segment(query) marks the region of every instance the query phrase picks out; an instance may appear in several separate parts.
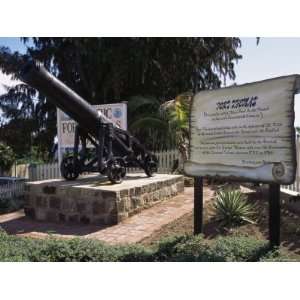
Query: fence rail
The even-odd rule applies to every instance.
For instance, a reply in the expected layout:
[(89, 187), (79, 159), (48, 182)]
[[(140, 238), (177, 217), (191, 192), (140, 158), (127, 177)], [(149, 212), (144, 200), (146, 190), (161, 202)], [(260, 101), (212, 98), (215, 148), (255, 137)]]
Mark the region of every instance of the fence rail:
[(25, 181), (18, 181), (16, 182), (10, 182), (3, 184), (0, 185), (0, 200), (5, 199), (12, 199), (17, 198), (21, 196), (23, 196), (24, 190), (24, 185)]
[(300, 136), (298, 135), (297, 134), (296, 141), (296, 155), (297, 167), (295, 181), (290, 185), (282, 185), (281, 188), (286, 191), (289, 191), (295, 193), (300, 193), (300, 155)]
[(28, 174), (29, 178), (27, 178), (31, 181), (35, 181), (51, 179), (57, 179), (61, 177), (60, 172), (59, 164), (57, 163), (51, 163), (49, 164), (35, 164), (29, 165), (28, 170)]
[[(31, 181), (45, 180), (50, 179), (56, 179), (60, 178), (60, 171), (58, 163), (54, 163), (50, 164), (43, 164), (29, 165), (16, 166), (22, 170), (22, 174), (26, 174), (26, 178)], [(171, 173), (175, 160), (179, 159), (179, 154), (177, 149), (172, 150), (161, 151), (153, 153), (157, 156), (159, 164), (158, 173)], [(281, 186), (283, 190), (290, 191), (296, 193), (300, 193), (300, 140), (299, 135), (296, 140), (296, 153), (297, 165), (296, 178), (294, 184)], [(142, 172), (141, 168), (129, 168), (127, 173)], [(1, 186), (0, 188), (0, 194), (1, 192)], [(16, 167), (13, 168), (16, 169)]]

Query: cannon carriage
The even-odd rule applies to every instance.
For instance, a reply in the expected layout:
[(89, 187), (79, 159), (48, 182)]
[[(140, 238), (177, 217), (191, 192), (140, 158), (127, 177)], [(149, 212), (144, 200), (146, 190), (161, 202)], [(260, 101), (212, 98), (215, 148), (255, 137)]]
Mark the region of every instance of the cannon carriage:
[[(75, 180), (81, 174), (85, 172), (98, 172), (103, 175), (107, 175), (109, 179), (112, 183), (120, 183), (125, 178), (127, 167), (139, 167), (144, 170), (147, 176), (152, 176), (157, 170), (158, 165), (157, 158), (149, 151), (133, 136), (129, 132), (118, 127), (114, 124), (101, 113), (96, 110), (81, 97), (49, 72), (46, 69), (43, 65), (35, 61), (31, 61), (24, 66), (20, 73), (21, 79), (26, 83), (42, 93), (55, 105), (71, 117), (77, 123), (75, 131), (73, 154), (63, 158), (60, 168), (62, 176), (67, 180)], [(91, 156), (87, 148), (87, 142), (90, 142), (94, 147), (94, 152)]]

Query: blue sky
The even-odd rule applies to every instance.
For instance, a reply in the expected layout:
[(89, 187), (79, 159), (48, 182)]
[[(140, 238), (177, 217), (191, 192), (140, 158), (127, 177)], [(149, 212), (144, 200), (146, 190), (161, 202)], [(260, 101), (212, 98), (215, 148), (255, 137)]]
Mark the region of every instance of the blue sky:
[(22, 53), (26, 51), (26, 47), (20, 40), (20, 38), (3, 37), (2, 39), (0, 36), (0, 46), (4, 46), (8, 47), (13, 51), (17, 51), (22, 52)]
[[(238, 84), (266, 79), (279, 76), (294, 74), (300, 74), (300, 38), (261, 38), (259, 44), (256, 45), (256, 38), (242, 38), (242, 47), (239, 52), (239, 53), (243, 55), (243, 59), (239, 61), (235, 68), (236, 72), (236, 77), (235, 82)], [(300, 94), (295, 96), (295, 126), (300, 126)]]
[[(243, 59), (238, 62), (235, 67), (236, 73), (236, 77), (235, 82), (238, 84), (261, 80), (268, 78), (292, 74), (300, 74), (300, 38), (261, 38), (260, 43), (256, 46), (256, 38), (242, 38), (242, 47), (237, 51), (243, 55)], [(26, 46), (17, 38), (0, 38), (0, 46), (7, 46), (13, 51), (17, 51), (26, 52)], [(300, 95), (296, 95), (295, 102), (295, 115), (296, 113), (295, 125), (300, 127)], [(1, 83), (6, 84), (12, 84), (10, 78), (3, 76), (0, 71), (0, 94), (4, 92), (3, 88), (1, 87)], [(233, 82), (229, 81), (226, 83), (229, 84)]]
[[(0, 47), (5, 46), (10, 48), (12, 52), (13, 51), (18, 51), (23, 53), (26, 52), (26, 47), (20, 40), (20, 38), (12, 38), (6, 37), (8, 38), (0, 38)], [(0, 70), (0, 94), (4, 93), (5, 91), (4, 87), (3, 89), (3, 84), (6, 85), (11, 85), (16, 83), (9, 78), (11, 77), (5, 76)]]
[(243, 55), (243, 59), (239, 61), (235, 68), (237, 77), (235, 81), (239, 84), (254, 81), (262, 80), (268, 78), (298, 73), (300, 74), (300, 38), (261, 38), (259, 44), (256, 46), (256, 39), (252, 38), (242, 38), (242, 48), (240, 48), (239, 53)]

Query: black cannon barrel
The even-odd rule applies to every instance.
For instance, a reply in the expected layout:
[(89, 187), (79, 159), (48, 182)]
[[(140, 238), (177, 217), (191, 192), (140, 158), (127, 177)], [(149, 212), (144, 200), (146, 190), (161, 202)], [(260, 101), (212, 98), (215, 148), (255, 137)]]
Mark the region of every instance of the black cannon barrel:
[(40, 62), (32, 61), (25, 65), (20, 74), (21, 79), (26, 83), (39, 91), (49, 98), (51, 102), (67, 114), (81, 126), (85, 130), (95, 136), (97, 135), (97, 123), (100, 119), (104, 122), (111, 122), (102, 114), (101, 114), (76, 93), (49, 72), (46, 69)]

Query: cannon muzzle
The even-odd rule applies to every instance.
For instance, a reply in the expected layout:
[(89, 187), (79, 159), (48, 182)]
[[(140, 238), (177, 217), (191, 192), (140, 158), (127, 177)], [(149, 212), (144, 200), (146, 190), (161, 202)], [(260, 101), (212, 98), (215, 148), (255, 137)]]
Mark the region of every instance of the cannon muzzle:
[(20, 76), (24, 82), (38, 90), (46, 96), (47, 96), (52, 103), (66, 113), (84, 129), (88, 132), (95, 136), (97, 133), (97, 124), (100, 120), (105, 123), (112, 122), (94, 108), (86, 101), (76, 93), (54, 76), (46, 70), (44, 66), (38, 62), (32, 61), (27, 63), (21, 71)]

